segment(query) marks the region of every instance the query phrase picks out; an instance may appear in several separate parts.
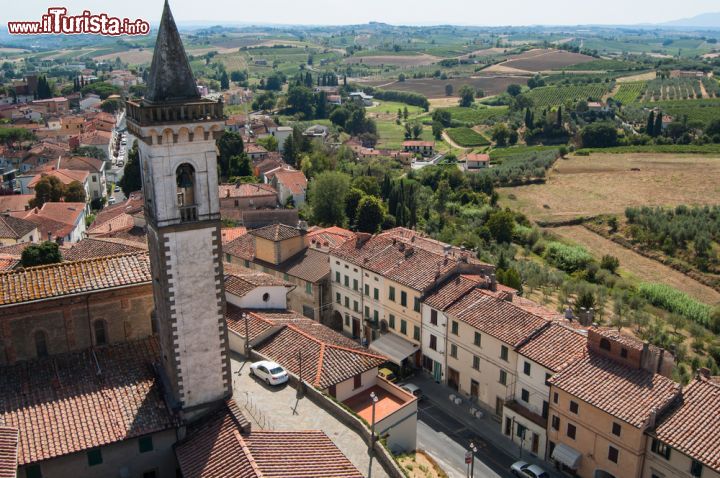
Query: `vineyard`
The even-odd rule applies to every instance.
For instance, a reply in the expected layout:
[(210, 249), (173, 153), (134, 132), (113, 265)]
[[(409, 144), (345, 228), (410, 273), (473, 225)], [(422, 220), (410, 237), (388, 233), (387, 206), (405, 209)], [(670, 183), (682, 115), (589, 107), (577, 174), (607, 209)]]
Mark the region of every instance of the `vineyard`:
[(495, 166), (482, 172), (489, 175), (495, 184), (503, 186), (522, 184), (540, 178), (544, 178), (548, 169), (554, 164), (558, 157), (558, 149), (550, 147), (521, 147), (516, 148), (500, 148), (493, 150), (490, 154)]
[(443, 108), (440, 110), (450, 112), (452, 121), (458, 121), (462, 123), (477, 124), (482, 124), (488, 121), (493, 121), (505, 116), (508, 114), (508, 106), (490, 107), (461, 107), (457, 106), (455, 107)]
[(639, 293), (652, 304), (679, 315), (691, 321), (693, 321), (705, 326), (711, 326), (711, 307), (694, 299), (686, 294), (678, 290), (664, 284), (654, 283), (642, 283), (639, 287)]
[(681, 120), (686, 116), (689, 121), (698, 121), (707, 124), (712, 120), (718, 118), (718, 108), (720, 108), (720, 99), (715, 98), (711, 99), (706, 99), (690, 101), (664, 101), (649, 103), (643, 105), (650, 108), (659, 108), (663, 113), (668, 114), (677, 120)]
[(447, 134), (454, 142), (463, 147), (470, 147), (485, 146), (490, 144), (487, 138), (480, 134), (470, 128), (464, 127), (460, 127), (458, 128), (452, 128), (446, 129)]
[(574, 102), (581, 100), (590, 100), (599, 101), (608, 90), (609, 84), (603, 83), (592, 83), (594, 84), (574, 85), (566, 85), (536, 88), (530, 91), (527, 96), (532, 99), (534, 106), (540, 108), (564, 105), (567, 101)]
[(620, 84), (617, 92), (613, 96), (614, 99), (624, 104), (632, 103), (644, 94), (646, 86), (646, 82), (632, 82), (630, 83), (624, 83)]
[(643, 96), (643, 101), (680, 100), (694, 99), (696, 98), (701, 99), (703, 95), (700, 81), (693, 78), (672, 78), (670, 79), (658, 79), (647, 82), (647, 87)]

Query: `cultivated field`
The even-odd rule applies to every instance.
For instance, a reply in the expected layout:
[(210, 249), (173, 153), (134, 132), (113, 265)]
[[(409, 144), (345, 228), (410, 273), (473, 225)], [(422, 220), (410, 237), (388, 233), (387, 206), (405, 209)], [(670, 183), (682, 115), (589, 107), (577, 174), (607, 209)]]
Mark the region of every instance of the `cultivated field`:
[(144, 49), (133, 49), (126, 51), (101, 55), (93, 58), (98, 61), (113, 61), (119, 57), (122, 62), (135, 65), (148, 64), (152, 61), (153, 49), (149, 48)]
[(582, 226), (569, 226), (549, 229), (550, 231), (564, 238), (583, 246), (599, 259), (605, 254), (609, 254), (618, 258), (622, 269), (629, 272), (640, 280), (648, 282), (661, 282), (676, 288), (705, 303), (720, 304), (720, 293), (690, 278), (684, 274), (655, 260), (643, 256), (595, 233)]
[(623, 214), (627, 206), (660, 206), (716, 204), (720, 202), (720, 185), (717, 180), (720, 175), (720, 156), (633, 153), (629, 154), (592, 154), (588, 156), (574, 156), (567, 160), (558, 160), (550, 172), (546, 183), (512, 188), (501, 188), (500, 193), (503, 204), (521, 211), (534, 220), (561, 221), (583, 216), (592, 216), (604, 213)]
[(368, 56), (357, 56), (347, 58), (343, 61), (347, 64), (362, 64), (370, 66), (391, 65), (402, 67), (408, 67), (425, 66), (433, 64), (439, 61), (441, 58), (426, 54), (422, 54), (420, 55), (412, 55), (400, 56), (390, 55)]
[(499, 65), (511, 68), (532, 72), (561, 69), (573, 65), (592, 62), (595, 58), (585, 55), (560, 50), (544, 49), (534, 49), (513, 57)]
[(567, 101), (589, 100), (587, 99), (600, 100), (608, 90), (608, 84), (604, 83), (592, 83), (593, 84), (551, 86), (535, 88), (529, 92), (527, 96), (532, 99), (535, 108), (564, 105)]
[(471, 86), (476, 90), (480, 89), (484, 92), (486, 96), (495, 95), (504, 92), (509, 84), (515, 84), (526, 85), (528, 77), (506, 76), (492, 76), (490, 77), (477, 77), (457, 78), (445, 80), (435, 79), (409, 79), (403, 82), (384, 83), (381, 89), (416, 92), (430, 98), (441, 98), (446, 97), (445, 88), (447, 84), (453, 85), (453, 94), (457, 95), (461, 87), (466, 84)]

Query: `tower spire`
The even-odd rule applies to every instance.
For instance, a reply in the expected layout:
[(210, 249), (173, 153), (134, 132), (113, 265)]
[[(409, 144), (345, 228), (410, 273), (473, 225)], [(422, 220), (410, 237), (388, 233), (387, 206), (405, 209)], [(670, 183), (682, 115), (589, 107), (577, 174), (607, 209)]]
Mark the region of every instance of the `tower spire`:
[(192, 100), (200, 98), (195, 80), (174, 19), (167, 0), (165, 0), (163, 12), (158, 32), (157, 39), (153, 56), (145, 99), (153, 103), (172, 101)]

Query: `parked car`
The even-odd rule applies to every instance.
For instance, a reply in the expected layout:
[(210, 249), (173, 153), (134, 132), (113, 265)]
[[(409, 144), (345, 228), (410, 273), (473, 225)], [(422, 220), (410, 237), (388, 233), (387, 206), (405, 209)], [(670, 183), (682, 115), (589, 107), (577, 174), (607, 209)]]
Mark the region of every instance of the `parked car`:
[(549, 478), (549, 474), (540, 467), (536, 465), (531, 465), (527, 463), (522, 461), (518, 461), (511, 465), (511, 471), (514, 476), (522, 478)]
[(288, 373), (284, 368), (275, 362), (269, 361), (259, 361), (254, 363), (250, 367), (250, 373), (269, 385), (277, 385), (282, 384), (288, 381)]
[(419, 387), (415, 385), (410, 383), (406, 383), (406, 384), (399, 385), (402, 389), (414, 396), (419, 400), (422, 399), (423, 395), (422, 391)]
[(397, 377), (393, 371), (388, 368), (382, 368), (378, 370), (378, 376), (390, 382), (397, 382)]
[(123, 167), (124, 165), (124, 161), (122, 160), (118, 160), (117, 163), (117, 167)]
[(110, 196), (108, 199), (108, 204), (111, 205), (115, 204), (116, 200), (114, 196)]
[(116, 185), (114, 189), (114, 192), (119, 192), (121, 190), (120, 186)]

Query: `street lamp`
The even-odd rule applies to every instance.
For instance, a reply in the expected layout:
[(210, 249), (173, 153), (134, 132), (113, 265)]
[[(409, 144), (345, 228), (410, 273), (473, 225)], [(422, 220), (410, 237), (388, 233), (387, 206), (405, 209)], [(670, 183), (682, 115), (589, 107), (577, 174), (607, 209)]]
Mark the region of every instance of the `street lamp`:
[(474, 467), (475, 455), (478, 451), (478, 449), (476, 445), (475, 445), (473, 441), (472, 440), (469, 444), (469, 452), (471, 456), (470, 459), (470, 478), (474, 478)]
[(372, 406), (371, 425), (371, 432), (370, 441), (369, 445), (368, 452), (370, 459), (368, 474), (368, 478), (371, 478), (372, 468), (372, 458), (374, 454), (375, 432), (375, 412), (376, 404), (379, 399), (375, 392), (371, 392), (370, 397)]

